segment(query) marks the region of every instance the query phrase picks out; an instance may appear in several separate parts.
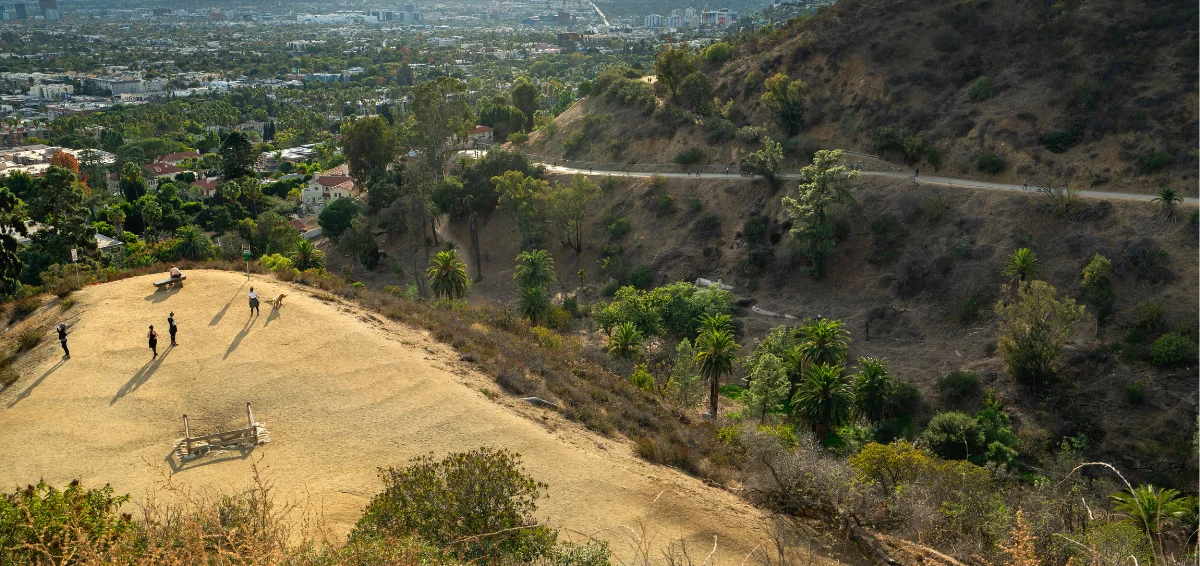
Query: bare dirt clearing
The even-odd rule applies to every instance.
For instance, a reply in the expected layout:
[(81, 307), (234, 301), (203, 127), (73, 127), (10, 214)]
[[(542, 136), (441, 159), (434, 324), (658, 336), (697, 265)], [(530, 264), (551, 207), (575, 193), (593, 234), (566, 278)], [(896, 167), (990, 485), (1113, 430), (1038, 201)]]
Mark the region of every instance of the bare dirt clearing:
[[(0, 487), (7, 491), (42, 478), (58, 486), (77, 478), (89, 485), (112, 484), (117, 491), (144, 498), (170, 472), (175, 482), (195, 490), (246, 488), (255, 461), (284, 500), (315, 505), (335, 532), (345, 534), (380, 485), (375, 468), (403, 465), (410, 457), (430, 452), (441, 454), (487, 445), (521, 453), (527, 472), (551, 486), (538, 514), (576, 541), (589, 534), (612, 541), (618, 557), (631, 553), (629, 528), (650, 532), (655, 548), (682, 536), (693, 553), (708, 554), (717, 535), (721, 562), (740, 562), (762, 539), (766, 516), (733, 495), (668, 468), (650, 465), (633, 457), (629, 443), (602, 438), (545, 411), (504, 396), (491, 400), (481, 390), (499, 390), (491, 380), (470, 370), (449, 348), (435, 342), (427, 334), (331, 299), (328, 303), (298, 287), (257, 276), (251, 281), (236, 273), (196, 270), (182, 289), (155, 292), (149, 275), (87, 288), (76, 293), (77, 305), (62, 314), (70, 326), (71, 359), (61, 363), (57, 341), (47, 339), (17, 365), (23, 377), (0, 394)], [(193, 436), (245, 426), (245, 401), (253, 402), (256, 419), (270, 431), (271, 443), (250, 450), (215, 453), (181, 465), (170, 457), (174, 442), (183, 435), (181, 414), (189, 413)], [(275, 310), (264, 302), (261, 316), (248, 318), (247, 294), (252, 284), (264, 299), (287, 291), (284, 308)], [(170, 349), (165, 318), (173, 310), (179, 323), (179, 346)], [(150, 323), (161, 333), (158, 359), (152, 361), (145, 334)]]

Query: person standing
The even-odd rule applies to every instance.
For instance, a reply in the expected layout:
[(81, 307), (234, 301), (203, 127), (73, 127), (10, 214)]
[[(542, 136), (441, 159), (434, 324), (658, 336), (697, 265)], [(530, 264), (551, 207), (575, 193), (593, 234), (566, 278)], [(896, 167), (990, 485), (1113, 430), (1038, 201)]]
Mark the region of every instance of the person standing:
[(919, 175), (919, 168), (914, 169), (914, 173), (913, 178), (916, 179)]
[(153, 325), (149, 325), (148, 340), (149, 347), (152, 351), (153, 355), (153, 358), (157, 358), (157, 344), (158, 334), (154, 329)]
[(252, 315), (259, 311), (259, 302), (258, 295), (252, 286), (249, 293), (249, 302), (251, 314)]
[(170, 345), (173, 346), (177, 346), (176, 337), (177, 330), (177, 326), (173, 311), (168, 315), (169, 332), (171, 340)]
[(64, 352), (63, 359), (69, 359), (70, 357), (67, 342), (67, 328), (65, 323), (60, 323), (56, 328), (61, 346)]

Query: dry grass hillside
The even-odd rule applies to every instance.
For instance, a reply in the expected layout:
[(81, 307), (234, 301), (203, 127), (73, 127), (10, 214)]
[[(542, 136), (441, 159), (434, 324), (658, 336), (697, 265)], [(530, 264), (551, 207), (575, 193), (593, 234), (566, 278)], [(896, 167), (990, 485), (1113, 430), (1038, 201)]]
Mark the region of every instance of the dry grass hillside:
[[(979, 373), (983, 392), (992, 387), (1005, 401), (1022, 435), (1021, 454), (1049, 458), (1061, 437), (1087, 434), (1094, 455), (1112, 462), (1140, 478), (1179, 485), (1195, 475), (1191, 454), (1197, 394), (1195, 367), (1161, 368), (1144, 361), (1144, 345), (1117, 350), (1147, 305), (1161, 304), (1167, 312), (1162, 328), (1181, 331), (1195, 340), (1197, 324), (1197, 249), (1195, 228), (1185, 221), (1162, 221), (1148, 203), (1083, 200), (1070, 220), (1054, 215), (1038, 196), (962, 189), (947, 189), (863, 179), (858, 182), (858, 204), (840, 212), (837, 251), (824, 280), (814, 280), (803, 271), (808, 261), (798, 250), (779, 200), (790, 188), (774, 193), (763, 181), (670, 178), (665, 188), (653, 188), (647, 178), (596, 179), (608, 188), (590, 216), (582, 255), (546, 239), (567, 289), (576, 286), (576, 272), (585, 271), (584, 300), (603, 300), (604, 281), (646, 267), (654, 285), (700, 277), (731, 283), (737, 294), (761, 309), (802, 319), (819, 315), (844, 319), (853, 334), (851, 358), (867, 355), (887, 357), (897, 377), (914, 381), (932, 410), (978, 408), (982, 395), (952, 402), (939, 398), (935, 382), (952, 370), (967, 369)], [(1115, 273), (1116, 312), (1102, 328), (1092, 320), (1081, 327), (1067, 350), (1065, 385), (1050, 392), (1033, 392), (1014, 383), (995, 352), (996, 320), (992, 307), (1004, 291), (1003, 262), (1016, 247), (1034, 248), (1042, 267), (1040, 277), (1067, 295), (1079, 299), (1081, 271), (1096, 252), (1111, 259)], [(481, 229), (485, 278), (471, 291), (477, 300), (513, 300), (512, 259), (519, 251), (511, 219), (494, 212)], [(739, 309), (744, 349), (772, 326), (796, 322)], [(451, 223), (445, 234), (469, 251), (466, 227)], [(600, 273), (601, 258), (617, 254), (620, 272)], [(1125, 392), (1135, 382), (1144, 386), (1145, 398), (1131, 403)], [(629, 225), (628, 233), (614, 238), (608, 227), (625, 220)]]
[[(136, 504), (174, 496), (164, 482), (194, 494), (221, 494), (245, 488), (258, 470), (272, 485), (277, 499), (314, 515), (339, 538), (353, 526), (368, 502), (382, 487), (377, 468), (405, 465), (411, 457), (491, 446), (519, 453), (529, 474), (549, 484), (548, 497), (538, 508), (538, 519), (562, 530), (564, 540), (609, 540), (615, 557), (625, 562), (680, 542), (707, 552), (718, 538), (716, 556), (724, 563), (740, 562), (761, 541), (770, 524), (766, 514), (731, 494), (678, 471), (647, 463), (634, 456), (631, 443), (618, 437), (602, 437), (559, 415), (500, 393), (497, 383), (425, 332), (330, 295), (258, 275), (194, 269), (184, 287), (156, 293), (150, 283), (158, 274), (88, 287), (74, 294), (68, 310), (52, 302), (13, 330), (68, 323), (72, 358), (61, 361), (58, 342), (46, 337), (13, 365), (21, 377), (0, 393), (0, 491), (8, 493), (41, 479), (59, 487), (76, 478), (88, 486), (111, 484), (118, 493), (131, 493)], [(218, 451), (184, 463), (173, 457), (175, 443), (183, 434), (181, 415), (188, 412), (193, 436), (245, 426), (245, 402), (253, 402), (256, 420), (269, 430), (271, 441), (263, 446)], [(261, 316), (247, 317), (246, 293), (252, 285), (264, 296), (288, 295), (281, 310), (263, 304)], [(169, 348), (163, 321), (172, 310), (179, 322), (179, 346)], [(152, 359), (145, 337), (148, 323), (163, 330), (158, 357)]]
[[(706, 67), (720, 99), (733, 99), (744, 116), (736, 125), (770, 125), (770, 117), (759, 101), (763, 79), (780, 72), (808, 83), (806, 125), (800, 146), (838, 147), (873, 153), (878, 128), (904, 128), (942, 150), (941, 174), (1019, 183), (1024, 179), (1068, 179), (1075, 185), (1136, 192), (1153, 192), (1165, 184), (1195, 195), (1197, 152), (1197, 11), (1194, 3), (1166, 0), (1145, 3), (1017, 1), (843, 0), (813, 17), (738, 43), (725, 63)], [(709, 145), (702, 126), (668, 127), (591, 96), (562, 118), (557, 134), (532, 137), (532, 150), (554, 152), (582, 116), (611, 114), (611, 121), (579, 159), (669, 163), (680, 149), (699, 147), (709, 163), (734, 163), (748, 148), (735, 140)], [(976, 158), (989, 151), (1007, 160), (1007, 167), (993, 175), (976, 170)], [(988, 89), (968, 93), (980, 77), (987, 77)], [(896, 163), (907, 161), (901, 154), (889, 154)], [(935, 168), (922, 160), (917, 166)]]

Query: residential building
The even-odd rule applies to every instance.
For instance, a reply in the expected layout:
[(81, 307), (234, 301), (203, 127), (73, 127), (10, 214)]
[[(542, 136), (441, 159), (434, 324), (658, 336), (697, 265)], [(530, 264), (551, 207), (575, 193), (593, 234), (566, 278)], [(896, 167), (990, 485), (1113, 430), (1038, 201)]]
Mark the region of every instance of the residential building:
[(195, 151), (183, 151), (160, 156), (154, 160), (157, 163), (161, 163), (178, 166), (180, 164), (190, 159), (199, 159), (202, 155)]
[(157, 186), (158, 183), (163, 180), (173, 181), (176, 175), (185, 171), (185, 170), (177, 166), (166, 163), (150, 163), (145, 166), (145, 170), (147, 171), (146, 180), (148, 186)]
[(350, 198), (356, 196), (356, 189), (352, 178), (347, 175), (330, 174), (330, 172), (323, 172), (314, 176), (302, 190), (302, 200), (304, 204), (313, 205), (322, 205), (339, 198)]
[(661, 15), (655, 14), (651, 14), (644, 17), (644, 26), (647, 27), (655, 28), (664, 26), (664, 19)]
[(28, 19), (28, 16), (25, 3), (14, 3), (15, 18), (13, 19), (20, 20), (24, 20)]
[(206, 178), (198, 179), (190, 184), (200, 189), (203, 194), (203, 198), (210, 198), (216, 195), (216, 188), (220, 180), (219, 178), (214, 177), (212, 178)]
[(29, 92), (30, 96), (43, 100), (60, 100), (68, 98), (73, 92), (73, 85), (68, 84), (46, 83), (36, 84), (31, 86)]

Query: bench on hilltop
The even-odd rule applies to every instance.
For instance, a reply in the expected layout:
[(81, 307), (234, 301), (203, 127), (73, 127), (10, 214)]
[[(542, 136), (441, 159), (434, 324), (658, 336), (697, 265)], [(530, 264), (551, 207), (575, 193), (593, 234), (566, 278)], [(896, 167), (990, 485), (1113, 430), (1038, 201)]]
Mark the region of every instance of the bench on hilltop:
[(178, 285), (182, 286), (182, 282), (186, 279), (186, 275), (182, 275), (182, 276), (174, 278), (169, 278), (159, 281), (153, 282), (153, 285), (157, 288), (168, 288), (173, 285)]

